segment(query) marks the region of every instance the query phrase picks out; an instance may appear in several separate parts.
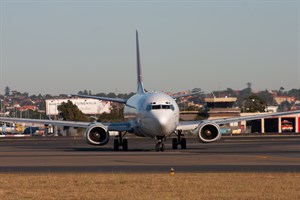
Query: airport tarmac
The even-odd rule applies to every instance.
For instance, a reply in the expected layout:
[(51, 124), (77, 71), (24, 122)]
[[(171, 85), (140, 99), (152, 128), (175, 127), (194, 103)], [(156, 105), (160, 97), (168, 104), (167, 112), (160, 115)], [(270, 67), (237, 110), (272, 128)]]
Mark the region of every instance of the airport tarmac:
[(64, 137), (45, 137), (5, 139), (0, 139), (0, 173), (7, 173), (24, 172), (28, 173), (41, 172), (94, 172), (139, 173), (168, 172), (172, 167), (177, 172), (300, 172), (300, 135), (293, 136), (260, 136), (250, 137), (230, 136), (224, 137), (219, 141), (214, 143), (204, 144), (197, 141), (196, 137), (187, 137), (187, 150), (176, 149), (178, 150), (171, 150), (171, 139), (167, 140), (165, 152), (156, 152), (154, 149), (155, 141), (148, 138), (129, 138), (129, 151), (125, 152), (121, 151), (117, 152), (113, 152), (113, 137), (106, 146), (98, 147), (89, 145), (84, 142), (84, 138)]

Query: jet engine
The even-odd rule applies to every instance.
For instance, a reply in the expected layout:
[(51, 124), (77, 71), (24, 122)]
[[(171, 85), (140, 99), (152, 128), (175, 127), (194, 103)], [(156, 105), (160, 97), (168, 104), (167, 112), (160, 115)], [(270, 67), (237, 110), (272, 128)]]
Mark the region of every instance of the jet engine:
[(216, 141), (220, 139), (221, 138), (220, 127), (219, 125), (211, 121), (202, 121), (198, 126), (197, 132), (198, 134), (199, 141), (204, 143), (208, 143)]
[(99, 146), (107, 144), (109, 140), (109, 134), (106, 127), (103, 124), (99, 123), (91, 123), (87, 128), (85, 132), (85, 139), (88, 144), (95, 145), (99, 145)]

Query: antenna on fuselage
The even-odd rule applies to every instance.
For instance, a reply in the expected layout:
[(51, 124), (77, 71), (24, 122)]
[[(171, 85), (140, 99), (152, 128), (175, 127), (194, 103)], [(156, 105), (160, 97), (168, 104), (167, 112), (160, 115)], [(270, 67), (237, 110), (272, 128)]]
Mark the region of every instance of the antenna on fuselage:
[(142, 94), (145, 93), (144, 86), (143, 88), (142, 75), (141, 65), (140, 58), (139, 45), (138, 36), (138, 32), (136, 29), (136, 43), (137, 59), (137, 92), (138, 94)]

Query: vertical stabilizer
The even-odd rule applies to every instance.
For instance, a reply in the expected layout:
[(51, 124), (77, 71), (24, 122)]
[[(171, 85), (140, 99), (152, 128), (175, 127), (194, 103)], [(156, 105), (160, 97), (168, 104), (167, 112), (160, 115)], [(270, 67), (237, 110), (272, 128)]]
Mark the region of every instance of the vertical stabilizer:
[(138, 94), (142, 94), (146, 92), (145, 91), (143, 86), (142, 77), (141, 65), (140, 60), (139, 44), (138, 37), (138, 31), (136, 31), (136, 43), (137, 59), (137, 92)]

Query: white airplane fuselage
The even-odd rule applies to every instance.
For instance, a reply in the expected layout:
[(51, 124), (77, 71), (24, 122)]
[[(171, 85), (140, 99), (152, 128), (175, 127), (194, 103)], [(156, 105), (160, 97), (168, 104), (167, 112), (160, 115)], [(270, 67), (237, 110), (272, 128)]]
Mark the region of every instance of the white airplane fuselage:
[(124, 112), (124, 117), (132, 120), (133, 133), (138, 136), (155, 137), (167, 137), (175, 132), (176, 128), (179, 124), (179, 109), (177, 104), (175, 100), (170, 96), (162, 92), (148, 92), (141, 94), (136, 94), (130, 98), (128, 100), (125, 105)]

